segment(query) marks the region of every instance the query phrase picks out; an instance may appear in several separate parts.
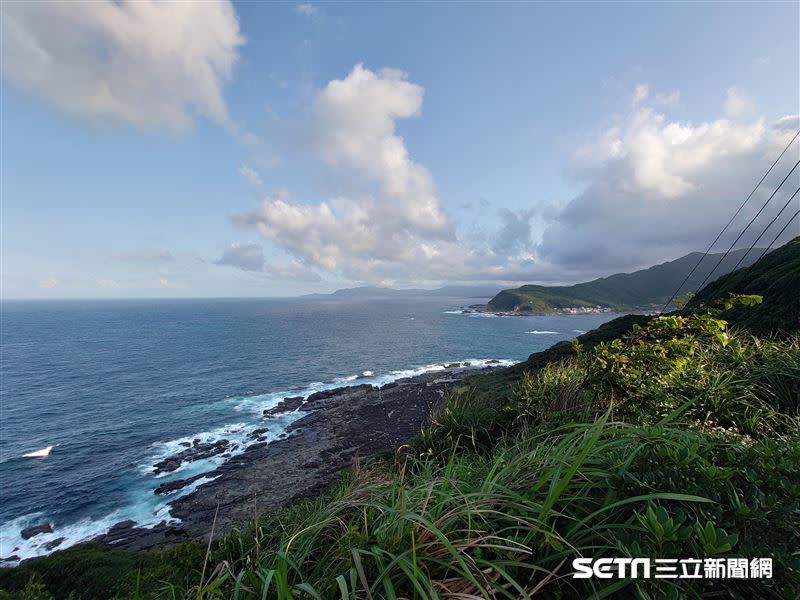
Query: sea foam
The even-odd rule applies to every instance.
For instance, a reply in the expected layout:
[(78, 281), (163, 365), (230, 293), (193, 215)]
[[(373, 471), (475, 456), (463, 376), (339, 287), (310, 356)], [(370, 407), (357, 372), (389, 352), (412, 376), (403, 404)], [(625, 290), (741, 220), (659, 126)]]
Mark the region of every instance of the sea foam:
[[(424, 365), (377, 375), (371, 370), (337, 378), (330, 382), (314, 382), (301, 389), (293, 389), (241, 397), (226, 398), (224, 402), (230, 405), (237, 420), (220, 427), (154, 443), (149, 448), (143, 461), (137, 465), (138, 478), (129, 504), (107, 515), (97, 518), (86, 518), (70, 523), (55, 522), (42, 512), (35, 512), (16, 518), (0, 526), (0, 558), (16, 556), (21, 560), (47, 554), (101, 536), (119, 521), (132, 520), (141, 528), (151, 528), (164, 521), (170, 524), (180, 522), (169, 514), (169, 503), (194, 491), (197, 487), (214, 479), (209, 474), (166, 496), (157, 496), (152, 492), (158, 484), (201, 474), (208, 474), (233, 456), (240, 454), (254, 443), (272, 442), (284, 435), (289, 425), (307, 413), (301, 407), (263, 420), (263, 411), (277, 407), (285, 397), (298, 396), (305, 398), (316, 392), (354, 385), (370, 384), (380, 386), (402, 379), (440, 371), (460, 371), (493, 367), (511, 366), (518, 361), (506, 359), (467, 358)], [(174, 471), (158, 474), (154, 473), (156, 463), (185, 449), (197, 439), (201, 443), (214, 443), (226, 438), (232, 445), (226, 452), (200, 460), (185, 462)], [(21, 538), (21, 529), (44, 522), (54, 522), (54, 532), (37, 535), (27, 540)], [(257, 429), (268, 429), (256, 438), (249, 436)], [(62, 542), (49, 550), (46, 545), (64, 537)], [(16, 564), (18, 560), (0, 562), (5, 566)]]

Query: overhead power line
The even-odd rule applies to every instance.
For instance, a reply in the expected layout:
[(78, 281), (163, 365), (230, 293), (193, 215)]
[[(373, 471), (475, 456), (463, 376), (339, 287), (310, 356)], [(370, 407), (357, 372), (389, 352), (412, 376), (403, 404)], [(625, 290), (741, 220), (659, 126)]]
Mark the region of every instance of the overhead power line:
[(767, 206), (778, 192), (782, 186), (794, 172), (800, 164), (800, 160), (798, 160), (767, 200), (752, 219), (748, 223), (709, 273), (695, 291), (702, 289), (705, 284), (745, 233)]
[(760, 256), (758, 260), (760, 261), (763, 257), (771, 248), (784, 232), (795, 218), (797, 218), (800, 213), (800, 208), (794, 214), (787, 222), (781, 230), (764, 250)]
[(778, 157), (774, 161), (755, 186), (727, 223), (712, 242), (702, 256), (688, 274), (662, 308), (661, 312), (665, 311), (667, 307), (673, 300), (710, 252), (713, 247), (732, 223), (763, 182), (800, 134), (800, 129), (794, 136), (785, 147)]
[(755, 246), (761, 238), (771, 226), (780, 216), (800, 191), (800, 187), (798, 187), (781, 209), (770, 222), (762, 231), (761, 233), (755, 240), (748, 250), (742, 256), (734, 267), (728, 274), (729, 275), (733, 273), (739, 266), (747, 255)]

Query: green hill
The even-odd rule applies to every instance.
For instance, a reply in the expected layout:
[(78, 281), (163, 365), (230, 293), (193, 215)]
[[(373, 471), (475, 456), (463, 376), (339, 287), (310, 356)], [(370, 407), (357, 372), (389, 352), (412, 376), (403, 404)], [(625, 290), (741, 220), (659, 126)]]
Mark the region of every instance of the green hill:
[[(795, 393), (800, 382), (800, 337), (798, 325), (800, 278), (800, 237), (748, 267), (711, 283), (682, 311), (660, 316), (625, 315), (579, 337), (575, 343), (562, 342), (511, 368), (476, 374), (452, 389), (429, 423), (394, 454), (361, 458), (318, 498), (298, 499), (289, 506), (253, 517), (252, 522), (213, 542), (186, 542), (158, 551), (137, 553), (106, 546), (83, 544), (0, 571), (0, 600), (74, 598), (78, 600), (210, 600), (220, 598), (295, 600), (302, 598), (687, 598), (800, 598), (798, 503), (800, 484), (800, 406)], [(581, 580), (573, 578), (574, 558), (622, 556), (659, 560), (770, 557), (775, 575), (738, 578)], [(708, 307), (732, 293), (764, 295), (762, 304), (726, 310)], [(745, 329), (784, 334), (776, 338), (751, 336)]]
[[(107, 546), (80, 545), (0, 571), (0, 599), (152, 600), (420, 598), (790, 598), (800, 598), (798, 503), (800, 485), (797, 387), (800, 383), (800, 338), (795, 327), (780, 338), (760, 338), (727, 327), (730, 311), (702, 308), (738, 289), (766, 294), (762, 305), (773, 306), (759, 322), (766, 323), (782, 304), (795, 308), (800, 240), (794, 240), (741, 274), (713, 282), (694, 303), (698, 309), (658, 316), (626, 315), (578, 338), (577, 344), (561, 343), (512, 368), (476, 374), (450, 390), (444, 404), (417, 435), (391, 455), (362, 457), (319, 497), (300, 499), (281, 509), (267, 511), (219, 540), (182, 543), (159, 551), (135, 553)], [(770, 557), (775, 568), (769, 577), (574, 579), (574, 559), (621, 557), (661, 560)]]
[[(499, 312), (541, 313), (559, 312), (569, 308), (584, 308), (601, 307), (615, 310), (660, 309), (703, 255), (695, 251), (681, 258), (631, 273), (623, 273), (569, 286), (553, 286), (527, 285), (499, 292), (487, 305), (489, 310)], [(697, 289), (723, 254), (709, 254), (679, 291), (678, 298)], [(740, 250), (729, 253), (714, 274), (723, 275), (730, 272), (746, 251)], [(742, 262), (742, 266), (750, 266), (760, 254), (762, 250), (755, 249)]]
[(764, 297), (763, 303), (752, 308), (735, 307), (725, 317), (734, 325), (758, 335), (766, 335), (800, 330), (800, 235), (747, 268), (738, 270), (729, 276), (723, 276), (709, 284), (694, 297), (686, 307), (690, 309), (697, 307), (701, 304), (711, 304), (715, 299), (727, 297), (731, 294), (756, 294)]

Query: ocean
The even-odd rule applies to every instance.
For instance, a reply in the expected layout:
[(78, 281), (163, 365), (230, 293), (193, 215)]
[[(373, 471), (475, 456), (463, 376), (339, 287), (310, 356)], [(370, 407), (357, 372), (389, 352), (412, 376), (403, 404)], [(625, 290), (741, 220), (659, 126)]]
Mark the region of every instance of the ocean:
[[(178, 471), (157, 476), (152, 473), (155, 462), (182, 449), (181, 442), (229, 439), (245, 449), (250, 431), (264, 425), (260, 414), (286, 396), (304, 395), (354, 382), (380, 384), (402, 377), (443, 368), (443, 362), (468, 361), (478, 366), (493, 358), (509, 365), (564, 339), (570, 339), (616, 316), (612, 314), (512, 317), (460, 313), (457, 307), (487, 300), (472, 298), (420, 298), (361, 301), (337, 301), (316, 299), (119, 300), (111, 301), (6, 301), (1, 304), (0, 337), (0, 558), (16, 555), (22, 559), (45, 554), (104, 533), (113, 524), (130, 518), (145, 527), (170, 518), (166, 503), (177, 496), (156, 496), (152, 490), (160, 483), (210, 471), (224, 459), (218, 456), (184, 465)], [(19, 533), (24, 527), (49, 522), (55, 530), (24, 540)], [(274, 440), (299, 413), (295, 413), (267, 422)], [(26, 459), (19, 455), (55, 445), (48, 458)], [(184, 494), (203, 483), (202, 479), (177, 493)]]

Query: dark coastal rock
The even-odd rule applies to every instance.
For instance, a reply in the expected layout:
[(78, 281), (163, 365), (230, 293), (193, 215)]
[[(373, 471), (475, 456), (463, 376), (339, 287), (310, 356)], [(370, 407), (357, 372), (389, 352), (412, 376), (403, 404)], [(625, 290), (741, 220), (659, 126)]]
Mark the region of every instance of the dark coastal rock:
[(265, 433), (269, 432), (269, 428), (259, 428), (249, 433), (247, 437), (252, 440), (258, 439), (260, 437)]
[(325, 390), (316, 392), (308, 396), (307, 401), (309, 403), (311, 403), (336, 396), (341, 390), (341, 388), (335, 388), (337, 389)]
[(179, 527), (169, 527), (164, 532), (165, 537), (169, 538), (174, 537), (188, 538), (188, 532), (186, 529)]
[(45, 544), (44, 543), (44, 548), (49, 551), (53, 550), (54, 549), (60, 545), (66, 538), (64, 537), (60, 537)]
[(17, 555), (10, 555), (12, 556), (4, 557), (0, 557), (0, 563), (5, 562), (16, 562), (20, 561), (20, 557)]
[(213, 442), (203, 443), (197, 438), (192, 446), (155, 464), (153, 472), (157, 475), (163, 473), (175, 471), (185, 462), (190, 462), (206, 458), (223, 453), (229, 449), (235, 449), (235, 445), (231, 448), (230, 440), (224, 439)]
[(52, 525), (48, 523), (43, 523), (23, 529), (20, 533), (21, 537), (26, 540), (37, 535), (44, 533), (52, 533), (53, 529)]
[(443, 404), (447, 389), (463, 381), (463, 373), (438, 371), (404, 379), (378, 388), (368, 384), (321, 391), (309, 397), (302, 410), (309, 412), (286, 428), (291, 437), (266, 444), (253, 444), (210, 474), (214, 479), (171, 503), (171, 514), (181, 520), (191, 537), (199, 539), (208, 535), (215, 510), (219, 506), (215, 535), (221, 535), (252, 517), (255, 505), (260, 512), (284, 506), (292, 500), (317, 494), (334, 480), (337, 472), (352, 465), (354, 461), (394, 450), (416, 434), (420, 426), (428, 420), (431, 413)]
[(122, 531), (128, 530), (136, 525), (135, 521), (131, 520), (126, 520), (117, 523), (110, 528), (108, 533), (113, 534)]
[(127, 520), (116, 524), (105, 534), (94, 540), (107, 545), (112, 545), (116, 547), (136, 549), (151, 548), (163, 544), (169, 537), (171, 542), (179, 542), (187, 539), (186, 532), (179, 527), (169, 526), (165, 520), (150, 528), (139, 528), (134, 521)]
[[(304, 415), (286, 428), (286, 433), (273, 442), (256, 441), (205, 476), (210, 478), (191, 492), (170, 502), (170, 516), (182, 520), (178, 526), (163, 524), (150, 529), (142, 529), (132, 526), (115, 529), (97, 540), (119, 548), (144, 549), (187, 540), (207, 540), (216, 514), (217, 518), (213, 533), (215, 539), (252, 519), (253, 515), (280, 508), (297, 499), (316, 496), (332, 483), (341, 469), (348, 468), (356, 461), (395, 450), (414, 436), (421, 426), (429, 420), (431, 413), (442, 406), (449, 388), (462, 384), (466, 373), (438, 371), (400, 380), (378, 388), (368, 384), (328, 390), (311, 395), (303, 405)], [(199, 443), (177, 455), (196, 450)]]
[(98, 540), (106, 544), (113, 545), (125, 540), (132, 535), (135, 535), (136, 523), (130, 519), (125, 521), (119, 522), (112, 526), (107, 533), (99, 537)]
[(386, 384), (385, 384), (379, 388), (382, 391), (394, 388), (398, 386), (398, 382), (390, 382)]
[(275, 407), (263, 411), (263, 417), (268, 418), (275, 415), (295, 410), (303, 404), (304, 398), (303, 396), (295, 396), (293, 397), (286, 397)]
[(191, 477), (163, 483), (154, 490), (154, 494), (159, 495), (163, 495), (171, 493), (180, 489), (198, 480), (204, 476), (204, 474), (199, 474)]
[(375, 388), (370, 384), (360, 384), (362, 385), (350, 386), (317, 392), (311, 395), (306, 399), (306, 403), (312, 403), (320, 400), (332, 398), (338, 396), (346, 396), (362, 394), (373, 390)]
[(461, 363), (451, 363), (449, 364), (444, 365), (444, 366), (446, 369), (457, 368), (461, 367)]

